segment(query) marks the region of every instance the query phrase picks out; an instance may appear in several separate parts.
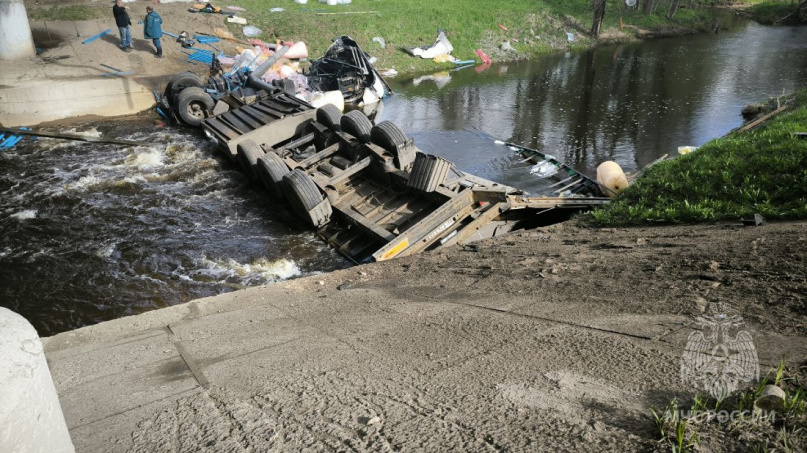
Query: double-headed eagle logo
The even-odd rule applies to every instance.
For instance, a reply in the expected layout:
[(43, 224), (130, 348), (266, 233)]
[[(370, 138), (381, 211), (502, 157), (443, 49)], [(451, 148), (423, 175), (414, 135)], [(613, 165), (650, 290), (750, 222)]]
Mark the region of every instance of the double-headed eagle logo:
[(689, 335), (681, 366), (681, 376), (684, 382), (708, 393), (717, 399), (721, 399), (736, 390), (741, 383), (759, 380), (759, 365), (757, 353), (751, 336), (748, 332), (738, 330), (744, 324), (741, 317), (735, 314), (727, 314), (727, 307), (720, 303), (710, 314), (697, 317), (696, 322), (705, 331), (694, 331)]

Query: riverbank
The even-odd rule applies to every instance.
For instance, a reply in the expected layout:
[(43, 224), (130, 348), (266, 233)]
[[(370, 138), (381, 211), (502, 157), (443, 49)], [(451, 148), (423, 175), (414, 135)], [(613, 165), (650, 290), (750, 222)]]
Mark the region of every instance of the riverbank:
[[(349, 448), (356, 451), (395, 450), (463, 451), (514, 450), (632, 451), (653, 449), (658, 433), (648, 407), (665, 407), (672, 397), (690, 403), (697, 390), (683, 383), (678, 373), (689, 334), (699, 328), (694, 319), (725, 302), (742, 318), (754, 341), (763, 374), (786, 355), (789, 375), (799, 375), (807, 357), (804, 299), (807, 289), (804, 249), (807, 239), (805, 222), (774, 223), (754, 228), (733, 223), (598, 230), (572, 222), (460, 247), (239, 291), (59, 334), (45, 340), (45, 351), (77, 451), (165, 451), (201, 448), (236, 451), (271, 449), (289, 451)], [(701, 439), (715, 451), (725, 451), (713, 440)]]
[[(369, 53), (378, 59), (376, 68), (395, 69), (401, 75), (410, 75), (453, 67), (452, 63), (441, 63), (408, 55), (403, 48), (431, 46), (442, 28), (455, 49), (451, 54), (462, 60), (479, 60), (474, 51), (479, 48), (497, 62), (532, 58), (554, 52), (585, 49), (597, 45), (695, 33), (711, 30), (711, 11), (708, 7), (680, 8), (673, 19), (666, 19), (666, 8), (656, 8), (650, 15), (619, 2), (607, 11), (599, 39), (590, 37), (592, 14), (590, 0), (558, 1), (510, 1), (505, 5), (495, 0), (476, 1), (471, 8), (465, 1), (452, 0), (431, 4), (426, 9), (419, 0), (381, 2), (370, 0), (356, 0), (346, 5), (329, 6), (315, 1), (301, 5), (288, 0), (270, 6), (261, 0), (234, 0), (221, 8), (245, 18), (248, 25), (260, 29), (258, 38), (270, 42), (277, 40), (306, 42), (312, 58), (322, 56), (334, 37), (350, 35)], [(66, 2), (51, 0), (26, 0), (29, 17), (36, 21), (97, 21), (110, 25), (111, 17), (108, 5), (90, 0), (73, 0)], [(223, 15), (188, 12), (188, 2), (160, 4), (156, 9), (163, 17), (165, 29), (174, 32), (210, 32), (217, 27), (228, 29), (238, 40), (246, 40), (243, 31), (244, 25), (228, 23)], [(133, 17), (144, 16), (146, 1), (126, 3)], [(222, 43), (221, 50), (228, 54), (234, 51), (234, 43)], [(133, 35), (136, 41), (142, 36), (141, 27), (133, 25)], [(230, 10), (225, 7), (231, 5), (244, 10)], [(382, 38), (382, 44), (373, 38)]]
[[(302, 5), (290, 1), (278, 12), (272, 12), (263, 2), (240, 0), (231, 5), (246, 10), (236, 12), (261, 31), (257, 37), (270, 42), (275, 40), (302, 41), (308, 44), (310, 58), (322, 56), (333, 38), (346, 34), (354, 37), (377, 61), (374, 65), (383, 70), (395, 70), (401, 76), (453, 68), (453, 63), (441, 63), (409, 55), (402, 48), (431, 46), (441, 27), (455, 48), (452, 54), (459, 59), (479, 61), (474, 50), (481, 49), (495, 62), (528, 59), (554, 52), (585, 49), (601, 44), (695, 33), (709, 29), (712, 15), (708, 8), (681, 8), (672, 20), (665, 19), (661, 9), (649, 15), (619, 4), (607, 14), (598, 41), (590, 37), (590, 2), (586, 0), (570, 2), (534, 2), (523, 0), (508, 3), (506, 9), (493, 0), (477, 2), (469, 9), (464, 2), (448, 1), (423, 9), (418, 1), (385, 2), (358, 0), (347, 5), (328, 6), (318, 2)], [(153, 58), (153, 45), (142, 38), (142, 18), (150, 2), (142, 0), (126, 2), (132, 20), (133, 52), (122, 52), (108, 3), (91, 0), (60, 2), (53, 0), (27, 0), (26, 5), (36, 46), (41, 50), (36, 57), (16, 61), (0, 74), (0, 124), (6, 127), (31, 126), (57, 121), (74, 122), (76, 117), (99, 116), (121, 116), (144, 111), (154, 105), (153, 92), (160, 93), (172, 75), (189, 70), (203, 76), (209, 71), (206, 64), (190, 61), (184, 49), (168, 35), (162, 40), (165, 58)], [(163, 16), (163, 30), (176, 34), (180, 32), (215, 34), (217, 29), (231, 32), (236, 39), (216, 42), (215, 50), (233, 56), (250, 45), (243, 33), (243, 25), (228, 23), (225, 15), (188, 12), (189, 2), (160, 3), (156, 10)]]
[(647, 170), (640, 179), (606, 207), (594, 211), (591, 216), (599, 226), (611, 226), (648, 223), (709, 222), (753, 218), (756, 213), (768, 219), (807, 219), (807, 181), (804, 171), (807, 166), (807, 143), (802, 134), (807, 131), (807, 89), (770, 100), (758, 111), (758, 121), (751, 121), (724, 137), (710, 141), (691, 153), (658, 164)]

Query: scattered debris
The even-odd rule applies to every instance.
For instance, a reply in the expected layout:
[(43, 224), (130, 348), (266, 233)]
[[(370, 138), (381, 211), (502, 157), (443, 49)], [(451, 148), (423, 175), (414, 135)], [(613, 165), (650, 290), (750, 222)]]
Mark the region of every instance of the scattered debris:
[(681, 146), (677, 148), (678, 153), (681, 155), (685, 155), (697, 150), (698, 148), (699, 147), (691, 146)]
[(107, 29), (102, 32), (98, 34), (86, 39), (87, 40), (82, 41), (82, 44), (87, 44), (109, 33), (111, 33), (111, 29)]
[(509, 41), (505, 41), (505, 42), (501, 44), (501, 50), (505, 51), (509, 51), (516, 52), (516, 49), (513, 48)]
[(404, 49), (405, 50), (414, 56), (418, 56), (425, 59), (432, 59), (438, 56), (450, 54), (453, 50), (453, 46), (447, 38), (444, 30), (438, 28), (438, 35), (434, 44), (427, 48), (420, 47)]
[(250, 37), (254, 37), (259, 35), (263, 32), (260, 29), (254, 26), (249, 25), (244, 27), (242, 31), (245, 36)]
[(566, 33), (568, 42), (574, 42), (575, 38), (574, 34), (569, 32)]
[(247, 10), (243, 8), (236, 6), (227, 6), (227, 9), (234, 11), (237, 11), (242, 12)]
[(475, 49), (475, 54), (481, 59), (484, 64), (488, 64), (489, 65), (491, 64), (491, 60), (489, 56), (481, 49)]
[(762, 390), (760, 395), (755, 402), (755, 406), (759, 409), (768, 412), (777, 411), (781, 412), (783, 407), (784, 402), (786, 395), (783, 389), (776, 385), (765, 385)]
[(270, 11), (272, 13), (280, 12), (284, 12), (285, 10), (284, 8), (278, 7), (273, 7), (275, 8), (270, 8), (269, 12)]
[(759, 214), (753, 214), (755, 215), (751, 218), (743, 219), (741, 220), (744, 226), (760, 226), (765, 224), (766, 222), (764, 218), (764, 217)]
[(373, 37), (372, 40), (374, 42), (378, 42), (382, 49), (385, 49), (386, 47), (386, 43), (383, 37)]
[(228, 17), (227, 21), (231, 23), (234, 23), (243, 25), (247, 24), (247, 20), (244, 18), (237, 16), (230, 16), (232, 17)]
[(501, 24), (498, 24), (498, 26), (500, 29), (504, 31), (508, 31), (508, 28)]

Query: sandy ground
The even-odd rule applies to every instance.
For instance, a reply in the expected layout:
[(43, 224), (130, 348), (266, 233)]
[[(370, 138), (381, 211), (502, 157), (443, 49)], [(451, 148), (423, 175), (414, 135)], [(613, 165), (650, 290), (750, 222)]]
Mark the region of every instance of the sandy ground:
[[(61, 334), (45, 340), (46, 352), (77, 451), (640, 451), (654, 448), (657, 433), (648, 408), (663, 406), (674, 397), (687, 402), (696, 392), (679, 374), (683, 351), (697, 317), (716, 303), (726, 303), (746, 321), (742, 328), (752, 335), (763, 375), (785, 353), (792, 370), (806, 367), (805, 319), (807, 222), (796, 222), (750, 227), (729, 224), (643, 228), (595, 229), (572, 222), (468, 245), (227, 294)], [(709, 451), (724, 451), (719, 440)]]

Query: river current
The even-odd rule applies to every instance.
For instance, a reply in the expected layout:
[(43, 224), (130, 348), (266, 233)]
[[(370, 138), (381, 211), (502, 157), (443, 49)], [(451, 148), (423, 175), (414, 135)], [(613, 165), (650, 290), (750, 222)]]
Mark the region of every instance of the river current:
[[(230, 162), (220, 157), (196, 130), (157, 127), (155, 119), (139, 117), (82, 124), (48, 130), (147, 142), (145, 146), (125, 146), (27, 138), (12, 150), (0, 150), (0, 305), (15, 310), (30, 320), (42, 336), (233, 290), (346, 267), (351, 264), (331, 250)], [(741, 125), (740, 109), (747, 104), (804, 87), (807, 80), (807, 28), (766, 27), (728, 16), (722, 19), (727, 32), (600, 48), (587, 52), (553, 55), (533, 61), (441, 72), (407, 80), (389, 80), (397, 94), (386, 101), (380, 120), (389, 119), (400, 126), (422, 150), (451, 159), (463, 170), (529, 191), (537, 183), (526, 165), (506, 147), (495, 144), (494, 139), (511, 141), (547, 152), (589, 174), (604, 160), (616, 160), (626, 171), (639, 168), (682, 145), (700, 145)]]

